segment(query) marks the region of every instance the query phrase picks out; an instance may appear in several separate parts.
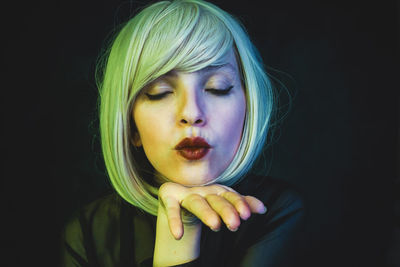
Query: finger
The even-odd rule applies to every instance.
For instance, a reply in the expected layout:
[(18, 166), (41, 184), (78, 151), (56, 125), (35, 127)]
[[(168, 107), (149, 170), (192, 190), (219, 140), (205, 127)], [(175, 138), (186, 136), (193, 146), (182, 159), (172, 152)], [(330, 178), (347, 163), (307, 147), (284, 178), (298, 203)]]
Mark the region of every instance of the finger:
[(251, 210), (245, 198), (239, 194), (235, 192), (227, 191), (220, 195), (229, 201), (235, 208), (240, 215), (240, 216), (243, 220), (247, 220), (251, 215)]
[(257, 213), (262, 214), (266, 213), (267, 209), (265, 205), (261, 201), (256, 198), (252, 196), (244, 196), (250, 208), (252, 213)]
[(224, 197), (213, 194), (214, 195), (207, 195), (206, 198), (207, 201), (214, 211), (216, 211), (220, 216), (223, 220), (224, 222), (231, 231), (236, 231), (240, 225), (240, 218), (238, 213), (234, 206), (226, 199)]
[(165, 209), (167, 216), (168, 221), (170, 230), (175, 239), (178, 240), (183, 236), (183, 225), (182, 223), (180, 210), (181, 210), (179, 202), (175, 199), (171, 197), (164, 197), (166, 198), (162, 198), (162, 199)]
[(198, 218), (205, 224), (210, 227), (213, 231), (215, 231), (220, 228), (220, 223), (221, 225), (220, 219), (218, 215), (210, 206), (206, 200), (201, 196), (197, 194), (192, 194), (188, 196), (182, 201), (181, 206), (188, 210)]

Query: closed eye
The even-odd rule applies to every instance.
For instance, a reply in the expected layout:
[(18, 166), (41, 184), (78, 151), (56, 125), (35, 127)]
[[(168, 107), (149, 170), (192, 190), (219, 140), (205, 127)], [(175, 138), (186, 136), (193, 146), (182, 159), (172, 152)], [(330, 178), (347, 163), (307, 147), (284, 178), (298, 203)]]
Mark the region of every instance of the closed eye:
[(154, 94), (154, 95), (147, 93), (145, 93), (149, 100), (159, 100), (165, 97), (168, 94), (173, 92), (167, 91), (159, 94)]
[(225, 89), (220, 89), (210, 88), (206, 89), (206, 91), (211, 93), (215, 95), (221, 96), (229, 94), (230, 90), (234, 87), (232, 86), (229, 87)]

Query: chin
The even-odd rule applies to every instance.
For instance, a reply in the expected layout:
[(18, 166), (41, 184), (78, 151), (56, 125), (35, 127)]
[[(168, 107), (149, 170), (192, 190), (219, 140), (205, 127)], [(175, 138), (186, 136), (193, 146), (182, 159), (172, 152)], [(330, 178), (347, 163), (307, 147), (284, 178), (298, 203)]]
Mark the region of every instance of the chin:
[(197, 175), (193, 176), (193, 173), (191, 173), (187, 175), (177, 176), (173, 177), (175, 178), (169, 179), (172, 183), (173, 182), (186, 186), (200, 186), (210, 182), (211, 181), (215, 180), (217, 178), (216, 176), (207, 174), (203, 175)]

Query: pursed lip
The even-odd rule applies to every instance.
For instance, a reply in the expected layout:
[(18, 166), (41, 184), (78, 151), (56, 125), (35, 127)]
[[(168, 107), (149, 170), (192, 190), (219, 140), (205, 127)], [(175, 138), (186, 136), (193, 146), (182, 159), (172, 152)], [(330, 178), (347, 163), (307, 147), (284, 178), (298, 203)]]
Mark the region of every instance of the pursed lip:
[(196, 148), (211, 148), (211, 147), (203, 138), (199, 137), (196, 137), (192, 138), (185, 138), (179, 143), (175, 146), (176, 151), (177, 150), (181, 150), (187, 148), (193, 149)]

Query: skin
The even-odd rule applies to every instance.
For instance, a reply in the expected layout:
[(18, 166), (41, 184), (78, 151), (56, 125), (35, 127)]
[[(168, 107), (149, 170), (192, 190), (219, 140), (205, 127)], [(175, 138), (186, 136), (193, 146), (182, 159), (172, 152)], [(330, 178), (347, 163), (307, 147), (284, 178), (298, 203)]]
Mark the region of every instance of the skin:
[[(200, 255), (200, 247), (201, 223), (186, 225), (182, 223), (181, 214), (182, 208), (186, 209), (214, 231), (218, 231), (223, 223), (232, 231), (236, 231), (240, 225), (241, 219), (246, 220), (254, 213), (266, 213), (266, 208), (260, 200), (251, 196), (243, 196), (229, 187), (217, 184), (200, 186), (217, 178), (231, 163), (240, 144), (246, 110), (245, 90), (242, 85), (235, 55), (232, 49), (225, 57), (225, 64), (218, 68), (210, 67), (189, 73), (173, 71), (157, 79), (142, 90), (137, 97), (133, 107), (132, 115), (138, 132), (133, 133), (132, 143), (136, 146), (142, 146), (148, 159), (163, 180), (159, 189), (159, 199), (160, 203), (157, 218), (156, 239), (154, 255), (154, 266), (164, 266), (180, 264), (191, 261)], [(174, 148), (184, 137), (202, 137), (212, 146), (206, 156), (197, 160), (189, 160), (181, 156)], [(226, 90), (227, 94), (223, 94), (215, 90)]]
[[(142, 90), (135, 102), (133, 109), (133, 117), (138, 131), (134, 134), (133, 141), (136, 146), (142, 145), (145, 153), (150, 162), (159, 173), (170, 181), (185, 185), (201, 185), (218, 177), (229, 165), (232, 161), (240, 143), (246, 110), (246, 99), (233, 50), (226, 57), (226, 64), (218, 68), (211, 67), (190, 73), (174, 71), (162, 76)], [(202, 137), (212, 146), (206, 156), (198, 160), (189, 160), (181, 156), (174, 148), (184, 137), (198, 137)], [(163, 98), (155, 100), (149, 99), (148, 95), (157, 95), (166, 93)], [(227, 88), (231, 88), (227, 94), (219, 95)]]
[(153, 266), (172, 266), (189, 262), (194, 260), (199, 257), (200, 253), (201, 229), (203, 224), (199, 223), (192, 225), (182, 224), (180, 213), (182, 207), (189, 211), (197, 217), (205, 224), (215, 231), (218, 231), (221, 224), (220, 217), (223, 218), (224, 223), (233, 231), (237, 230), (240, 224), (240, 218), (245, 220), (249, 218), (252, 212), (262, 214), (266, 212), (266, 208), (261, 201), (251, 196), (243, 196), (228, 187), (216, 184), (207, 186), (195, 187), (186, 187), (177, 183), (167, 182), (160, 187), (159, 198), (163, 205), (159, 205), (156, 230), (156, 239), (153, 260)]
[(182, 207), (189, 211), (210, 227), (214, 231), (219, 231), (221, 224), (220, 216), (231, 231), (236, 231), (240, 225), (240, 219), (247, 220), (251, 215), (251, 213), (258, 213), (262, 214), (266, 212), (266, 208), (262, 202), (256, 198), (251, 196), (243, 196), (229, 187), (217, 184), (206, 186), (188, 188), (176, 183), (166, 182), (160, 188), (160, 198), (163, 203), (163, 210), (167, 215), (171, 232), (177, 240), (183, 236), (183, 228), (181, 220), (180, 211)]

